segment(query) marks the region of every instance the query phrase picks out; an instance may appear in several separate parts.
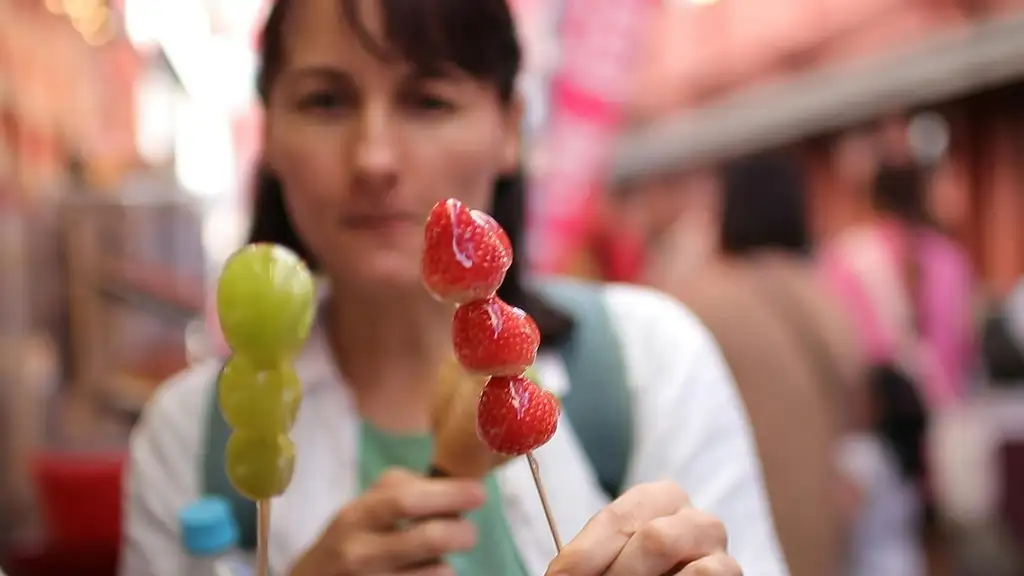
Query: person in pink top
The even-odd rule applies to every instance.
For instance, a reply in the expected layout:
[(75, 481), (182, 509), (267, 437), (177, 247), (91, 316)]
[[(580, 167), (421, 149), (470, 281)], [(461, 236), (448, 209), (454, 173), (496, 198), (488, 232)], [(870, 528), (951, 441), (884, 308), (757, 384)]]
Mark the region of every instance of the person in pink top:
[(922, 576), (928, 572), (923, 547), (937, 541), (930, 518), (935, 502), (926, 443), (935, 414), (958, 404), (966, 393), (972, 357), (971, 300), (972, 276), (966, 253), (932, 223), (925, 207), (925, 184), (921, 169), (909, 164), (881, 165), (873, 186), (874, 219), (849, 230), (824, 249), (820, 259), (828, 281), (838, 293), (859, 330), (867, 363), (872, 367), (868, 380), (872, 409), (870, 433), (850, 435), (840, 450), (840, 463), (858, 490), (858, 512), (850, 534), (850, 563), (846, 576)]
[(848, 230), (823, 251), (822, 263), (828, 279), (857, 321), (871, 365), (897, 365), (917, 382), (928, 407), (943, 408), (957, 403), (965, 394), (973, 356), (974, 341), (971, 310), (973, 277), (967, 254), (956, 242), (933, 225), (925, 207), (925, 185), (920, 169), (910, 165), (881, 166), (873, 191), (873, 205), (876, 215), (871, 222)]

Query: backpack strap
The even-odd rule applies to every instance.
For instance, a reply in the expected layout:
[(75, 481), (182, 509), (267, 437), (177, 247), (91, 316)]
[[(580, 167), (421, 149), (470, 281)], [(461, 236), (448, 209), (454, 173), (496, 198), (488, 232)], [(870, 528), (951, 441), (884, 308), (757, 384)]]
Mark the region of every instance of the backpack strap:
[(634, 416), (632, 395), (627, 383), (621, 347), (614, 326), (606, 308), (601, 284), (559, 278), (537, 281), (536, 287), (551, 304), (571, 315), (575, 323), (571, 338), (558, 349), (565, 363), (572, 388), (562, 399), (562, 406), (593, 467), (601, 486), (612, 500), (622, 492), (631, 455), (634, 436)]
[(244, 497), (235, 490), (227, 476), (225, 465), (225, 448), (232, 431), (219, 409), (218, 397), (220, 380), (219, 376), (212, 389), (206, 417), (206, 440), (202, 476), (204, 491), (207, 495), (217, 495), (226, 498), (230, 503), (240, 530), (239, 548), (245, 551), (255, 550), (257, 539), (256, 531), (257, 521), (256, 503)]

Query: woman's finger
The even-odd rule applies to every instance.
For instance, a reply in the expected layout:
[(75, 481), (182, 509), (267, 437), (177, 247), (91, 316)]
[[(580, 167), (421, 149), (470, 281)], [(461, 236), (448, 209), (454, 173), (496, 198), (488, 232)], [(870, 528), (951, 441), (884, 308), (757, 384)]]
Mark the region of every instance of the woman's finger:
[(395, 472), (384, 476), (378, 484), (357, 501), (338, 518), (350, 528), (373, 530), (389, 530), (406, 520), (444, 516), (456, 516), (480, 507), (486, 501), (486, 492), (478, 480), (449, 478), (443, 479), (428, 479), (408, 473)]
[(730, 556), (724, 553), (721, 553), (703, 558), (688, 565), (678, 572), (675, 576), (743, 576), (743, 571), (737, 561)]
[(673, 567), (688, 565), (701, 559), (719, 553), (724, 553), (726, 549), (726, 531), (721, 522), (715, 518), (692, 508), (687, 508), (673, 515), (654, 519), (639, 529), (626, 544), (604, 576), (657, 576), (674, 572)]
[(381, 552), (391, 566), (422, 567), (427, 563), (439, 560), (449, 554), (469, 551), (476, 545), (478, 537), (476, 526), (469, 520), (457, 518), (436, 518), (414, 524), (404, 530), (377, 535)]
[(399, 572), (388, 573), (383, 576), (457, 576), (455, 571), (449, 564), (434, 564), (436, 565), (427, 566), (409, 570), (403, 570)]
[(441, 567), (440, 559), (448, 554), (468, 551), (476, 545), (477, 535), (475, 524), (467, 520), (446, 518), (429, 520), (412, 525), (407, 529), (398, 531), (360, 534), (352, 537), (340, 547), (339, 552), (343, 573), (362, 574), (369, 573), (373, 574), (435, 569)]
[(628, 491), (592, 518), (576, 537), (565, 546), (548, 568), (547, 574), (567, 576), (602, 576), (610, 567), (631, 537), (643, 526), (655, 518), (672, 515), (690, 504), (685, 492), (676, 484), (671, 482), (657, 482), (638, 486)]

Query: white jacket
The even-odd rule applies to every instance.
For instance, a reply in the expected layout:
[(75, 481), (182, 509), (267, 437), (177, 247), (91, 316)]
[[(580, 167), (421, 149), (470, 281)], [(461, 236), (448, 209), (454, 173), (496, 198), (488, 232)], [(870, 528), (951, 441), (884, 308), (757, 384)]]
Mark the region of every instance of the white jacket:
[[(667, 296), (639, 287), (612, 285), (606, 290), (606, 304), (621, 341), (628, 380), (635, 392), (636, 427), (635, 444), (626, 479), (628, 485), (672, 478), (687, 491), (697, 507), (722, 519), (728, 528), (730, 549), (749, 576), (787, 576), (772, 520), (751, 430), (737, 389), (710, 334), (688, 310)], [(122, 576), (183, 576), (187, 565), (178, 541), (177, 512), (200, 494), (206, 416), (220, 362), (210, 361), (187, 371), (161, 386), (132, 435), (125, 501), (126, 530), (121, 569)], [(358, 417), (351, 398), (334, 367), (321, 334), (316, 329), (295, 367), (306, 389), (299, 418), (291, 434), (299, 454), (293, 481), (287, 492), (273, 502), (270, 535), (271, 564), (275, 574), (284, 574), (357, 490)], [(536, 452), (558, 525), (568, 539), (608, 502), (569, 423), (563, 420), (554, 439)], [(497, 472), (507, 520), (528, 573), (541, 576), (555, 552), (526, 462), (519, 458)], [(557, 355), (541, 355), (536, 365), (541, 381), (557, 394), (564, 394), (570, 386), (564, 365)]]

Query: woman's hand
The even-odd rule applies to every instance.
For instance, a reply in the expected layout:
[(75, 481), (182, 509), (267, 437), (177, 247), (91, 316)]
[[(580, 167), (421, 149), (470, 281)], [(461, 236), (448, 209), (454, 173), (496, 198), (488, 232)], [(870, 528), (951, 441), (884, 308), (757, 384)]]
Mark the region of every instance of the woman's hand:
[(728, 555), (725, 528), (720, 521), (693, 508), (685, 492), (673, 482), (661, 482), (637, 486), (627, 492), (603, 510), (588, 523), (573, 541), (566, 545), (551, 564), (547, 576), (742, 576), (742, 570), (736, 561)]
[(317, 542), (298, 562), (291, 572), (291, 576), (356, 576), (365, 574), (415, 576), (454, 576), (452, 569), (441, 561), (446, 554), (471, 550), (475, 546), (477, 537), (475, 525), (459, 516), (483, 505), (487, 495), (481, 483), (473, 480), (425, 478), (404, 470), (394, 469), (385, 472), (372, 488), (341, 510)]

